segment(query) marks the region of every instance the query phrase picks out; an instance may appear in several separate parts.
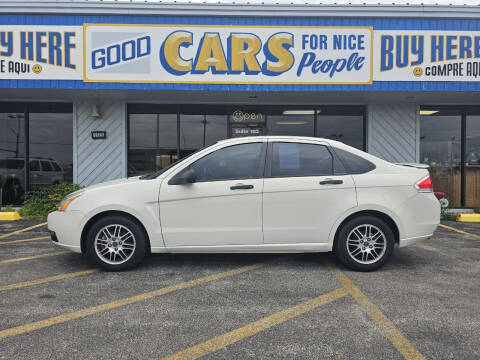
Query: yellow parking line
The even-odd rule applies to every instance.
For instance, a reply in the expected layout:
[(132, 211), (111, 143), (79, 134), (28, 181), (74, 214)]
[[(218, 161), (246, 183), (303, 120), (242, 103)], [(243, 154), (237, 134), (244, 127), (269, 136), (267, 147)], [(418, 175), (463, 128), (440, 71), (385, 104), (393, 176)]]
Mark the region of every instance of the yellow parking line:
[(16, 243), (20, 243), (25, 242), (35, 241), (47, 239), (50, 239), (50, 236), (46, 236), (42, 237), (30, 238), (25, 239), (13, 240), (8, 241), (0, 242), (0, 245)]
[(0, 239), (2, 239), (13, 235), (16, 234), (31, 230), (36, 228), (41, 227), (47, 224), (47, 222), (46, 222), (25, 228), (9, 233), (1, 235), (0, 234)]
[(47, 257), (59, 255), (67, 253), (72, 253), (69, 251), (57, 251), (59, 252), (54, 252), (43, 254), (25, 257), (14, 258), (3, 260), (0, 261), (0, 264), (9, 263), (11, 263), (23, 261), (35, 259)]
[(332, 265), (330, 267), (338, 280), (345, 288), (348, 292), (366, 312), (369, 317), (381, 328), (384, 335), (403, 356), (407, 360), (425, 360), (424, 356), (420, 353), (388, 319), (369, 299), (366, 295), (364, 295), (358, 287), (341, 271)]
[(229, 345), (251, 336), (309, 311), (343, 297), (348, 294), (345, 288), (341, 288), (333, 291), (297, 305), (254, 322), (247, 325), (211, 339), (164, 358), (162, 360), (183, 360), (196, 359), (223, 348)]
[(475, 234), (464, 231), (459, 229), (442, 224), (439, 225), (439, 226), (446, 229), (456, 232), (461, 234), (471, 236), (480, 239), (480, 235)]
[(83, 271), (69, 273), (48, 277), (43, 278), (34, 280), (11, 284), (2, 286), (0, 286), (0, 291), (3, 291), (15, 289), (31, 286), (55, 281), (67, 279), (71, 278), (90, 274), (95, 273), (99, 271), (99, 269), (91, 269)]
[(265, 264), (255, 264), (228, 271), (211, 275), (193, 280), (181, 283), (145, 293), (121, 299), (104, 304), (88, 308), (78, 311), (53, 317), (0, 331), (0, 340), (5, 338), (30, 332), (57, 324), (62, 323), (76, 319), (83, 318), (96, 313), (113, 309), (137, 302), (146, 300), (180, 290), (232, 276), (263, 267)]

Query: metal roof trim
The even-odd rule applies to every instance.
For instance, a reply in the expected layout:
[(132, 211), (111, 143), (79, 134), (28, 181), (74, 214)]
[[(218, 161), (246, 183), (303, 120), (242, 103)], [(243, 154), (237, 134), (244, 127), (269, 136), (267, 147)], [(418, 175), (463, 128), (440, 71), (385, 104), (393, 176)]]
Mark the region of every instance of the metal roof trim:
[(355, 17), (412, 18), (433, 18), (468, 19), (480, 17), (480, 6), (460, 5), (395, 5), (379, 4), (375, 5), (367, 4), (362, 5), (352, 4), (287, 4), (283, 3), (275, 4), (221, 3), (188, 3), (160, 2), (156, 3), (148, 2), (118, 2), (84, 1), (0, 1), (0, 14), (34, 14), (57, 15), (107, 15), (156, 16), (160, 15), (171, 16), (211, 16), (234, 17), (242, 16), (247, 17)]

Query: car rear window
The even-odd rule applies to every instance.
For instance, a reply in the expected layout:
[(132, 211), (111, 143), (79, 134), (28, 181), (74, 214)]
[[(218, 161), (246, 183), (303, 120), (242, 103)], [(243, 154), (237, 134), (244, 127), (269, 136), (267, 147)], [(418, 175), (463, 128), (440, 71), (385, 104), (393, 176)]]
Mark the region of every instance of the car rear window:
[(377, 167), (373, 163), (363, 158), (352, 153), (338, 148), (334, 148), (334, 150), (337, 155), (343, 163), (348, 174), (361, 174), (366, 173), (375, 169)]

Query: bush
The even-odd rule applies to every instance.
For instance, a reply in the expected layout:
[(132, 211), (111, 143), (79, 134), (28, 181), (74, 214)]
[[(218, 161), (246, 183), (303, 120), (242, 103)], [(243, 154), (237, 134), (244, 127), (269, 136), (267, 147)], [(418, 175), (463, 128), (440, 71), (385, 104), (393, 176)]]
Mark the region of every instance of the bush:
[(59, 204), (64, 197), (70, 193), (78, 190), (82, 188), (82, 186), (76, 184), (62, 183), (63, 184), (53, 185), (47, 187), (43, 187), (37, 190), (30, 191), (25, 194), (25, 199), (24, 204), (20, 211), (20, 215), (25, 218), (29, 219), (42, 218), (46, 218), (49, 213), (56, 210)]
[(479, 213), (480, 215), (480, 207), (476, 207), (472, 210), (476, 213)]
[(457, 218), (458, 214), (449, 212), (448, 213), (447, 208), (441, 208), (441, 214), (440, 218), (441, 220), (452, 221), (457, 221)]
[(3, 212), (14, 212), (16, 211), (11, 205), (7, 205), (0, 211)]

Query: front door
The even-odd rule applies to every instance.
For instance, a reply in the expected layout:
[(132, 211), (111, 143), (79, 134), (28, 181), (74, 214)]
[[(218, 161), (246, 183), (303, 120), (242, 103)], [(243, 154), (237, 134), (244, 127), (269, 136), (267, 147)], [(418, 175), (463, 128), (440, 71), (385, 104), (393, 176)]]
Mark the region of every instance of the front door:
[[(199, 159), (190, 161), (183, 169), (162, 182), (159, 199), (160, 203), (160, 217), (163, 237), (167, 247), (197, 246), (246, 245), (258, 245), (263, 243), (262, 228), (262, 207), (263, 173), (265, 160), (266, 142), (253, 141), (249, 143), (234, 145), (227, 145), (208, 154)], [(181, 184), (175, 185), (173, 179), (180, 177), (185, 171), (192, 171), (196, 178), (194, 183)]]
[(352, 177), (335, 171), (334, 159), (327, 146), (317, 142), (295, 142), (282, 140), (271, 143), (269, 147), (269, 158), (267, 172), (264, 182), (263, 212), (264, 226), (264, 244), (324, 243), (328, 242), (329, 234), (333, 224), (344, 212), (356, 205), (356, 191)]

